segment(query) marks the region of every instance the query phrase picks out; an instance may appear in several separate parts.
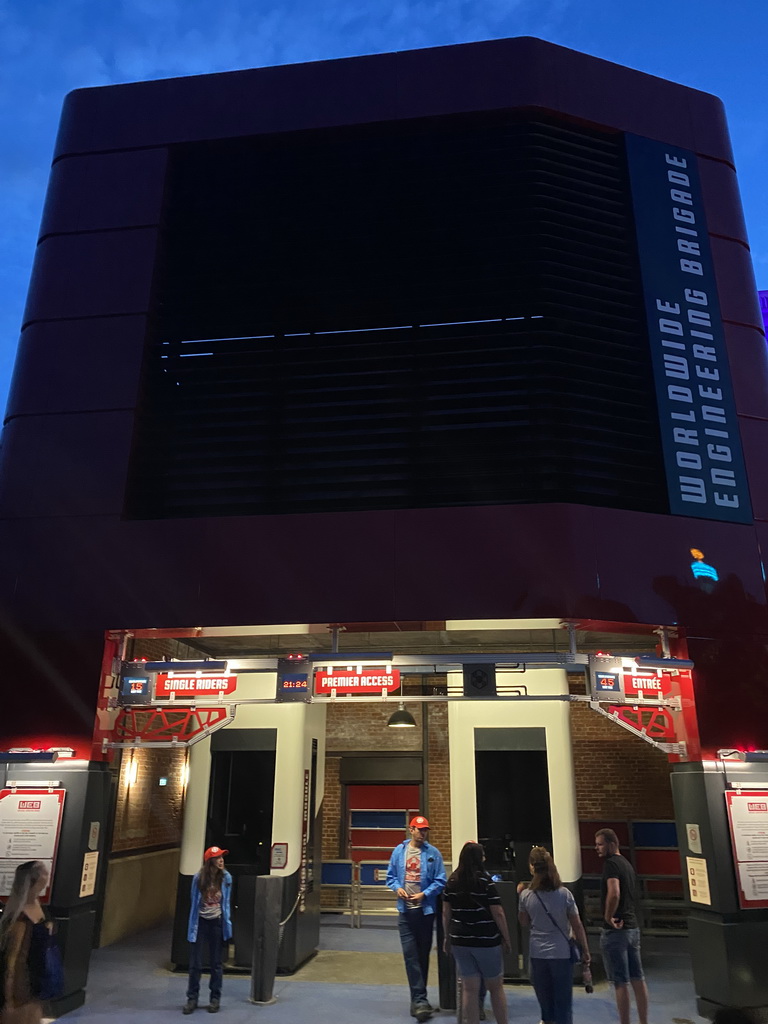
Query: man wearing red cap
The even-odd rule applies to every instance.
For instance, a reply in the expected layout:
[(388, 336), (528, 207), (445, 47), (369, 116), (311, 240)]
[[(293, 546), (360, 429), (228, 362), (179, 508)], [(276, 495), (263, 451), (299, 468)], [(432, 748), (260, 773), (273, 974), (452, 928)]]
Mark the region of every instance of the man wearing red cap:
[(427, 1000), (427, 987), (429, 958), (431, 950), (437, 899), (447, 884), (443, 859), (438, 849), (428, 842), (429, 822), (423, 815), (417, 815), (411, 819), (409, 828), (410, 838), (395, 847), (390, 860), (386, 884), (397, 896), (398, 921), (400, 937), (411, 996), (411, 1014), (420, 1022), (428, 1020), (434, 1010)]

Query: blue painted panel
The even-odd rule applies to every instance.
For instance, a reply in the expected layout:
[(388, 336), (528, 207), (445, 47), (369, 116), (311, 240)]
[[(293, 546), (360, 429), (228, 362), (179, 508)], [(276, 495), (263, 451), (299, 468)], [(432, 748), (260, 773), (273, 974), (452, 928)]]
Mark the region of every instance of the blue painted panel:
[(322, 867), (321, 878), (322, 884), (350, 885), (352, 881), (352, 863), (323, 863)]
[(676, 827), (675, 823), (670, 821), (649, 822), (635, 821), (632, 825), (632, 833), (634, 845), (638, 847), (651, 847), (674, 848), (678, 846)]
[(360, 880), (362, 885), (376, 885), (385, 886), (385, 880), (388, 867), (388, 860), (374, 863), (364, 863), (360, 865)]

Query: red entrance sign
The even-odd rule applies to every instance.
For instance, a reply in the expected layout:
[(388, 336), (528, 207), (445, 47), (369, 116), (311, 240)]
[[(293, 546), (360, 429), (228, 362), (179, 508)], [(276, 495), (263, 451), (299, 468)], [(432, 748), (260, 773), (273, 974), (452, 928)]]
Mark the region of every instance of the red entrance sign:
[(315, 695), (328, 695), (333, 690), (342, 694), (353, 694), (376, 693), (385, 690), (390, 692), (400, 688), (400, 672), (396, 668), (388, 672), (381, 669), (374, 669), (366, 668), (358, 673), (355, 669), (335, 669), (331, 672), (317, 671), (315, 675)]
[(218, 697), (219, 693), (228, 694), (233, 692), (236, 688), (237, 677), (233, 675), (225, 675), (207, 674), (184, 676), (161, 673), (157, 675), (155, 698), (168, 698), (173, 694), (178, 698), (188, 699), (203, 696)]
[[(690, 669), (679, 669), (674, 672), (636, 669), (630, 672), (622, 670), (622, 681), (625, 698), (629, 701), (638, 697), (638, 705), (612, 705), (607, 709), (632, 730), (660, 743), (674, 743), (687, 741), (684, 717), (685, 703), (691, 702), (692, 678)], [(653, 707), (643, 707), (643, 699), (654, 700), (665, 700), (676, 697), (681, 699), (681, 709)], [(676, 758), (682, 755), (674, 754)]]
[(625, 695), (628, 697), (638, 695), (650, 698), (663, 699), (668, 697), (673, 693), (672, 678), (669, 673), (663, 672), (635, 670), (631, 673), (625, 673), (623, 678)]

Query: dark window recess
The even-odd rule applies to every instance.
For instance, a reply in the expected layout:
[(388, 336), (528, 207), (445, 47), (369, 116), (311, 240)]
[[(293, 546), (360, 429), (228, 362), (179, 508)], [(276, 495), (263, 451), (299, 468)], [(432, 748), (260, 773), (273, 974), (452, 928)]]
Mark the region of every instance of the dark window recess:
[(579, 127), (526, 121), (507, 113), (285, 134), (177, 148), (172, 155), (127, 507), (129, 517), (184, 517), (508, 503), (569, 502), (659, 512), (668, 510), (622, 136)]

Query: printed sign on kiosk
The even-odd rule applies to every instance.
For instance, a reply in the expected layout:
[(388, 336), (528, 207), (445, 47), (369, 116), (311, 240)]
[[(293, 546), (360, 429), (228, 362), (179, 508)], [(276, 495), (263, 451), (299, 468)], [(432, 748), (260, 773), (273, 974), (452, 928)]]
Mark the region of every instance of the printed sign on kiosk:
[[(10, 893), (16, 867), (20, 864), (30, 860), (40, 860), (45, 864), (52, 880), (54, 874), (60, 834), (65, 794), (64, 788), (8, 788), (0, 790), (0, 896), (7, 897)], [(41, 896), (41, 902), (47, 902), (49, 898), (50, 885)]]
[(726, 791), (725, 796), (738, 889), (739, 903), (741, 909), (768, 908), (768, 791), (751, 790), (743, 792)]

